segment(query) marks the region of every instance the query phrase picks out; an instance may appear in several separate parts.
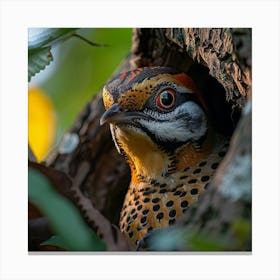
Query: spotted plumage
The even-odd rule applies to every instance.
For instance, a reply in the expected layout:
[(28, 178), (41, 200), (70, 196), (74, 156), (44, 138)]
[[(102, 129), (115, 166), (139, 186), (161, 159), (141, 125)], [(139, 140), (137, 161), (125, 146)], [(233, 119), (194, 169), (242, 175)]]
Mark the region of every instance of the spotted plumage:
[(118, 151), (125, 156), (131, 170), (131, 182), (125, 198), (120, 218), (120, 229), (135, 243), (151, 230), (172, 225), (200, 196), (207, 188), (215, 171), (227, 151), (227, 143), (223, 137), (215, 133), (208, 120), (207, 113), (207, 107), (190, 77), (173, 69), (162, 67), (155, 67), (151, 68), (142, 68), (121, 74), (112, 79), (105, 87), (103, 91), (103, 98), (106, 111), (101, 119), (101, 124), (108, 122)]

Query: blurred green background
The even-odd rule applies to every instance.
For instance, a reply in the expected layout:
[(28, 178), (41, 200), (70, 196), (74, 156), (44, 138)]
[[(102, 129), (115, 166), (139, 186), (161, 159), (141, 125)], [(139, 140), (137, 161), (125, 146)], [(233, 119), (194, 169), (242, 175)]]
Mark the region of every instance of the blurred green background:
[(124, 58), (129, 54), (131, 46), (132, 29), (126, 28), (99, 28), (95, 29), (89, 28), (78, 29), (77, 33), (93, 42), (103, 44), (108, 44), (108, 46), (102, 47), (94, 47), (75, 37), (68, 39), (52, 49), (54, 59), (49, 66), (31, 79), (29, 86), (35, 86), (40, 88), (52, 101), (57, 117), (57, 124), (56, 135), (54, 145), (58, 143), (67, 129), (70, 128), (78, 114), (89, 100), (101, 89)]

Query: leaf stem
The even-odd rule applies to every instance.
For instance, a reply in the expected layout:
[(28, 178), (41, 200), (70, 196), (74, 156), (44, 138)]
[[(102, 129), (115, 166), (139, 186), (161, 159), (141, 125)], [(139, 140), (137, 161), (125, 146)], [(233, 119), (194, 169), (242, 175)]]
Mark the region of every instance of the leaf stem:
[(74, 32), (72, 36), (74, 36), (82, 40), (92, 46), (103, 47), (110, 46), (107, 44), (103, 44), (95, 43), (80, 35), (76, 33), (75, 34)]

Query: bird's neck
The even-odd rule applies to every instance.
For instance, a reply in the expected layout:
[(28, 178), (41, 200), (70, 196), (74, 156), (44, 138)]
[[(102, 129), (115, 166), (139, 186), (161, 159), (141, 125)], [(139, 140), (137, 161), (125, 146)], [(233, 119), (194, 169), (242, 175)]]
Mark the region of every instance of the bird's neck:
[(170, 176), (171, 175), (188, 167), (193, 166), (207, 157), (211, 153), (214, 141), (214, 135), (210, 129), (208, 132), (203, 142), (199, 148), (197, 144), (189, 142), (182, 145), (174, 151), (171, 152), (163, 149), (164, 148), (158, 145), (148, 137), (144, 137), (140, 134), (136, 133), (129, 134), (124, 135), (119, 138), (122, 150), (125, 155), (131, 170), (131, 183), (135, 184), (145, 181), (147, 182), (152, 179), (156, 179)]

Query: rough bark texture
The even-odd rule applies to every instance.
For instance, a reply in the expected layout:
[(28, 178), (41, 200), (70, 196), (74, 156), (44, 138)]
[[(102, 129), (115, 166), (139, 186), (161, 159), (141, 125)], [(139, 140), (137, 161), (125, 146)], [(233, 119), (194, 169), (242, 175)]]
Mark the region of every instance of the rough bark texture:
[[(244, 107), (251, 94), (251, 29), (221, 29), (177, 28), (175, 29), (135, 29), (131, 54), (126, 58), (117, 72), (124, 71), (142, 66), (170, 66), (188, 73), (192, 76), (208, 103), (213, 121), (217, 128), (224, 134), (231, 135), (236, 126), (240, 112)], [(99, 120), (104, 110), (100, 92), (84, 109), (78, 117), (72, 128), (68, 131), (59, 147), (47, 158), (47, 165), (65, 173), (71, 178), (72, 182), (71, 188), (76, 197), (76, 202), (88, 223), (96, 229), (95, 216), (101, 213), (113, 224), (118, 224), (119, 214), (130, 179), (129, 170), (123, 158), (118, 155), (111, 138), (108, 126), (99, 126)], [(249, 160), (248, 164), (250, 169), (251, 151), (248, 147), (252, 144), (247, 132), (251, 130), (250, 122), (243, 121), (235, 131), (235, 139), (231, 144), (231, 150), (225, 162), (218, 171), (217, 177), (214, 182), (215, 187), (205, 194), (202, 201), (186, 214), (184, 228), (193, 222), (198, 228), (209, 227), (213, 230), (219, 231), (224, 222), (229, 224), (231, 220), (237, 217), (243, 217), (245, 210), (248, 219), (251, 207), (250, 199), (244, 202), (242, 197), (236, 200), (231, 197), (232, 193), (225, 191), (228, 187), (224, 185), (223, 177), (228, 173), (232, 165), (236, 164), (236, 158), (240, 152), (237, 146), (246, 147), (244, 152)], [(211, 214), (205, 218), (205, 214), (209, 209), (209, 205), (222, 215), (211, 224)], [(249, 242), (240, 249), (250, 250)], [(228, 214), (225, 218), (223, 215), (225, 206)], [(245, 187), (250, 190), (251, 186), (249, 182)], [(233, 182), (238, 187), (240, 182)], [(247, 178), (250, 174), (242, 174)]]

